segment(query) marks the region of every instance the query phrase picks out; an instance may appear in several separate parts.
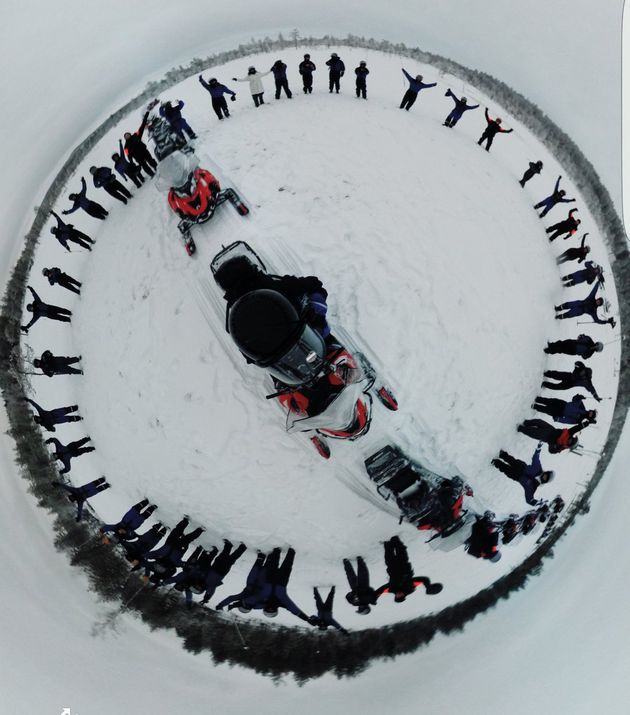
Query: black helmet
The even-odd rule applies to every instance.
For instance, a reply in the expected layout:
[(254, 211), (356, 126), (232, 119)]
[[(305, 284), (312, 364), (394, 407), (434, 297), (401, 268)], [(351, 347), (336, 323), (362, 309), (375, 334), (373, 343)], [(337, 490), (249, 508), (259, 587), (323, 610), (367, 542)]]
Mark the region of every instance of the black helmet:
[(217, 78), (213, 77), (209, 79), (209, 84), (214, 84), (218, 83), (218, 82)]
[(305, 54), (304, 57), (304, 59), (310, 59), (310, 54)]
[(364, 66), (366, 65), (366, 61), (360, 61), (360, 66)]

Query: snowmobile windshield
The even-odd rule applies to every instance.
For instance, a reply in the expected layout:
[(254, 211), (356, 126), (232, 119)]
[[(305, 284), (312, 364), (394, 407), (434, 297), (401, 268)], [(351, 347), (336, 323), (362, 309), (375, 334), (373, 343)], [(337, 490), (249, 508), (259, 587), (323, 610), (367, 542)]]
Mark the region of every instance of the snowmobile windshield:
[(184, 154), (178, 151), (175, 151), (162, 160), (158, 166), (155, 179), (156, 188), (160, 191), (167, 192), (172, 188), (178, 188), (184, 185), (194, 171), (199, 165), (199, 159), (194, 153)]
[(268, 289), (259, 289), (247, 293), (241, 297), (231, 306), (228, 317), (228, 330), (240, 351), (252, 362), (258, 366), (268, 368), (271, 373), (285, 384), (298, 385), (310, 380), (318, 374), (322, 366), (325, 349), (324, 340), (304, 322), (288, 299), (276, 291)]

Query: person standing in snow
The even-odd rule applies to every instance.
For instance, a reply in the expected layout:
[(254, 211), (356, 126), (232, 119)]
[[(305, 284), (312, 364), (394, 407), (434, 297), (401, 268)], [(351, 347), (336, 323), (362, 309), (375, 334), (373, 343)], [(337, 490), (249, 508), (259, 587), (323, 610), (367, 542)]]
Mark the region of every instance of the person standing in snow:
[(183, 533), (189, 524), (189, 518), (185, 515), (172, 530), (168, 536), (163, 546), (153, 551), (148, 552), (145, 556), (145, 560), (148, 571), (154, 570), (152, 565), (147, 562), (164, 562), (173, 567), (177, 567), (181, 565), (183, 556), (191, 543), (203, 533), (205, 529), (202, 527), (198, 527), (187, 534)]
[(317, 613), (316, 617), (312, 622), (321, 630), (327, 630), (328, 627), (333, 627), (345, 635), (349, 632), (341, 626), (333, 617), (333, 604), (335, 592), (335, 586), (332, 586), (325, 600), (322, 599), (317, 586), (313, 590)]
[(70, 471), (70, 465), (71, 459), (86, 453), (92, 452), (95, 448), (91, 446), (87, 447), (83, 446), (92, 439), (88, 436), (79, 440), (71, 442), (65, 445), (55, 438), (50, 438), (45, 441), (45, 444), (55, 444), (55, 449), (51, 456), (63, 463), (64, 467), (59, 474), (64, 474)]
[(288, 596), (287, 589), (294, 562), (295, 550), (290, 547), (280, 565), (280, 549), (275, 548), (266, 562), (265, 566), (267, 581), (271, 588), (271, 593), (263, 606), (263, 614), (269, 617), (275, 617), (280, 607), (284, 608), (302, 620), (313, 624), (313, 619), (308, 617)]
[(584, 420), (588, 420), (592, 424), (596, 423), (597, 417), (597, 410), (587, 410), (584, 404), (585, 395), (577, 394), (569, 401), (556, 398), (552, 398), (537, 396), (532, 406), (534, 410), (551, 416), (553, 420), (559, 423), (572, 425), (581, 423)]
[(365, 615), (369, 613), (372, 605), (376, 605), (378, 597), (374, 588), (370, 587), (370, 580), (368, 568), (362, 556), (357, 557), (357, 568), (355, 572), (351, 563), (347, 558), (343, 560), (344, 568), (348, 581), (351, 590), (345, 596), (346, 600), (352, 605), (357, 607), (357, 613), (361, 615)]
[(543, 162), (539, 160), (535, 162), (529, 162), (529, 168), (524, 172), (523, 176), (519, 181), (520, 186), (524, 187), (527, 182), (536, 175), (541, 173), (543, 166)]
[(222, 584), (224, 579), (239, 558), (244, 554), (247, 549), (246, 545), (241, 543), (236, 549), (232, 550), (232, 543), (224, 538), (223, 550), (214, 558), (208, 561), (204, 582), (205, 594), (202, 603), (207, 603), (214, 594), (217, 588)]
[[(264, 552), (258, 552), (254, 563), (251, 568), (247, 577), (245, 587), (241, 592), (234, 594), (228, 596), (216, 605), (216, 610), (221, 610), (227, 605), (237, 603), (237, 607), (242, 607), (238, 604), (241, 604), (256, 593), (261, 587), (264, 579), (261, 579), (263, 566), (266, 558)], [(247, 610), (246, 606), (243, 607)]]
[(610, 324), (613, 329), (617, 323), (613, 317), (607, 318), (600, 318), (597, 312), (600, 307), (604, 306), (604, 299), (595, 296), (601, 284), (599, 280), (592, 289), (588, 296), (582, 300), (568, 301), (555, 307), (557, 321), (574, 317), (579, 317), (585, 314), (589, 315), (595, 323), (602, 324)]
[(359, 98), (367, 99), (366, 90), (366, 79), (369, 72), (365, 61), (360, 61), (359, 66), (355, 68), (356, 82), (356, 97)]
[(510, 479), (519, 483), (523, 487), (526, 503), (534, 506), (539, 503), (534, 497), (535, 493), (539, 486), (549, 483), (554, 477), (554, 472), (550, 470), (543, 470), (540, 459), (540, 454), (543, 443), (540, 441), (534, 453), (530, 465), (516, 458), (502, 449), (499, 453), (499, 457), (492, 460), (491, 465), (503, 473)]
[(552, 194), (534, 205), (535, 209), (543, 208), (538, 217), (542, 218), (556, 205), (560, 203), (568, 203), (575, 202), (575, 199), (569, 199), (565, 198), (566, 192), (559, 187), (562, 176), (559, 176), (554, 187)]
[(55, 481), (51, 482), (53, 486), (64, 489), (68, 494), (68, 500), (77, 504), (77, 510), (76, 521), (80, 522), (82, 517), (83, 509), (85, 501), (91, 497), (105, 490), (111, 486), (104, 476), (78, 487), (75, 487), (61, 482)]
[[(145, 498), (131, 507), (122, 517), (119, 522), (111, 524), (103, 524), (99, 530), (100, 534), (104, 536), (109, 533), (112, 533), (113, 537), (120, 541), (128, 541), (137, 538), (137, 531), (158, 507), (155, 505), (150, 505), (149, 500)], [(107, 543), (108, 539), (104, 537), (103, 542)]]
[(68, 242), (73, 242), (91, 251), (91, 244), (94, 244), (94, 240), (82, 232), (78, 230), (71, 224), (66, 224), (52, 209), (50, 212), (57, 222), (57, 226), (50, 227), (50, 232), (56, 237), (59, 242), (67, 251), (71, 251)]
[(304, 54), (304, 60), (298, 65), (299, 72), (302, 77), (304, 94), (312, 94), (313, 78), (313, 72), (316, 71), (316, 65), (310, 60), (310, 54)]
[(49, 268), (45, 267), (42, 271), (42, 275), (47, 278), (48, 282), (52, 286), (56, 284), (76, 294), (80, 294), (81, 282), (80, 282), (64, 272), (58, 267)]
[(59, 374), (83, 374), (82, 370), (70, 366), (81, 360), (81, 356), (77, 357), (55, 356), (49, 350), (45, 350), (40, 357), (33, 360), (33, 367), (41, 369), (43, 374), (49, 377)]
[(498, 548), (499, 538), (499, 530), (498, 525), (494, 522), (495, 516), (492, 512), (486, 511), (483, 516), (479, 515), (472, 527), (471, 533), (466, 543), (466, 550), (471, 556), (495, 562), (499, 561), (501, 557), (501, 553)]
[(88, 199), (86, 194), (87, 188), (84, 177), (81, 177), (81, 191), (78, 193), (72, 193), (68, 195), (68, 199), (74, 203), (71, 209), (63, 210), (62, 214), (67, 215), (75, 212), (80, 208), (84, 210), (89, 215), (100, 220), (105, 220), (108, 215), (108, 211), (103, 206), (92, 200)]
[(559, 382), (550, 382), (547, 380), (542, 382), (542, 387), (552, 390), (567, 390), (575, 387), (584, 388), (598, 401), (602, 399), (598, 394), (592, 382), (592, 369), (588, 367), (581, 361), (576, 361), (572, 372), (552, 370), (547, 370), (543, 373), (545, 377)]
[(245, 81), (249, 83), (250, 89), (255, 106), (258, 107), (264, 103), (263, 93), (264, 95), (264, 86), (262, 82), (262, 78), (267, 75), (270, 74), (271, 70), (263, 73), (257, 72), (254, 66), (250, 66), (248, 69), (248, 76), (241, 78), (231, 78), (235, 81)]
[(125, 550), (125, 558), (133, 565), (132, 572), (141, 568), (141, 562), (145, 555), (155, 547), (167, 533), (167, 528), (159, 522), (151, 526), (149, 530), (127, 540), (119, 539), (121, 544)]
[(26, 306), (26, 310), (32, 314), (32, 318), (27, 325), (21, 327), (22, 332), (27, 333), (32, 325), (40, 318), (42, 317), (63, 322), (70, 322), (72, 313), (68, 309), (57, 306), (44, 303), (32, 287), (27, 286), (33, 297), (33, 301)]
[(550, 242), (561, 236), (566, 240), (576, 233), (577, 229), (581, 222), (580, 219), (576, 219), (573, 215), (579, 209), (575, 208), (570, 210), (566, 219), (551, 226), (546, 229), (546, 233), (551, 235), (548, 236)]
[(93, 178), (93, 183), (96, 188), (103, 188), (109, 195), (127, 205), (127, 200), (133, 197), (130, 191), (116, 179), (111, 169), (105, 166), (101, 167), (91, 166), (89, 170)]
[(157, 162), (148, 149), (142, 138), (145, 129), (152, 109), (159, 100), (153, 100), (149, 105), (144, 115), (139, 129), (133, 133), (127, 132), (123, 135), (125, 140), (124, 152), (130, 160), (135, 161), (139, 166), (149, 177), (153, 177), (157, 166)]
[(126, 159), (121, 139), (119, 141), (119, 148), (117, 153), (113, 153), (111, 157), (116, 171), (126, 182), (130, 177), (136, 188), (140, 188), (143, 184), (145, 179), (138, 165)]
[(501, 118), (492, 119), (488, 112), (487, 106), (485, 109), (485, 116), (487, 124), (485, 129), (477, 143), (481, 146), (484, 141), (486, 141), (486, 151), (489, 151), (495, 136), (500, 133), (511, 133), (513, 129), (506, 130), (501, 127), (502, 122)]
[(472, 110), (478, 108), (479, 105), (470, 106), (466, 97), (459, 99), (457, 97), (449, 88), (445, 94), (445, 96), (452, 98), (455, 104), (454, 108), (452, 110), (447, 116), (443, 124), (445, 127), (453, 128), (458, 122), (466, 111)]
[(182, 108), (185, 106), (183, 100), (177, 100), (177, 104), (173, 104), (170, 100), (161, 104), (159, 111), (160, 116), (166, 120), (173, 131), (182, 139), (186, 141), (184, 133), (192, 140), (197, 138), (197, 136), (181, 113)]
[(560, 264), (575, 260), (579, 263), (582, 263), (590, 252), (590, 247), (585, 244), (586, 237), (590, 234), (585, 233), (582, 238), (579, 247), (572, 247), (564, 251), (556, 260), (558, 264)]
[(419, 92), (424, 89), (435, 87), (438, 83), (431, 83), (429, 84), (423, 83), (423, 75), (417, 75), (414, 79), (403, 67), (402, 72), (409, 82), (409, 87), (405, 93), (399, 107), (408, 111), (412, 107), (416, 100)]
[(523, 421), (516, 430), (538, 441), (547, 442), (549, 453), (556, 453), (576, 447), (578, 443), (577, 433), (588, 426), (591, 423), (586, 419), (581, 423), (568, 428), (557, 428), (540, 419), (536, 418)]
[(584, 268), (562, 277), (563, 285), (566, 287), (571, 287), (585, 282), (590, 285), (596, 280), (603, 284), (604, 282), (603, 268), (599, 265), (591, 261), (585, 261)]
[(325, 63), (329, 68), (329, 92), (332, 93), (334, 88), (337, 94), (340, 90), (340, 78), (344, 76), (345, 72), (345, 65), (337, 53), (332, 52), (330, 59)]
[(229, 94), (232, 102), (236, 100), (236, 93), (220, 83), (215, 77), (210, 78), (209, 82), (205, 82), (201, 74), (197, 77), (200, 83), (210, 94), (213, 109), (219, 120), (230, 116), (227, 103), (224, 95)]
[(83, 419), (78, 415), (73, 415), (70, 413), (78, 411), (78, 405), (74, 405), (66, 407), (57, 408), (52, 410), (45, 410), (33, 400), (25, 397), (25, 401), (31, 404), (36, 410), (38, 414), (33, 417), (35, 423), (41, 426), (47, 431), (52, 432), (56, 431), (55, 425), (58, 424), (80, 421)]
[(439, 583), (432, 583), (428, 577), (422, 576), (414, 576), (412, 567), (409, 561), (407, 549), (399, 537), (395, 536), (384, 543), (384, 551), (386, 567), (389, 579), (386, 583), (375, 590), (377, 598), (386, 593), (393, 593), (395, 602), (403, 602), (408, 595), (412, 594), (419, 585), (423, 585), (428, 596), (440, 593), (444, 587)]
[(275, 96), (276, 100), (280, 99), (281, 91), (283, 89), (288, 99), (292, 99), (292, 93), (288, 85), (287, 72), (287, 65), (281, 60), (277, 60), (269, 71), (273, 73), (275, 82)]
[(548, 354), (558, 354), (577, 355), (585, 359), (589, 359), (594, 353), (603, 351), (603, 343), (594, 341), (591, 337), (585, 334), (580, 334), (577, 339), (568, 339), (551, 342), (548, 342), (544, 352)]

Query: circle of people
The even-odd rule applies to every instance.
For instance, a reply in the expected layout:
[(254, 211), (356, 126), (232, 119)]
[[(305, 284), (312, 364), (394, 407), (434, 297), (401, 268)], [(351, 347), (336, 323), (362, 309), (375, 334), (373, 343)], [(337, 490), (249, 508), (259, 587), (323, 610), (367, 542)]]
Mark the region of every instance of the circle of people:
[[(117, 523), (101, 525), (98, 536), (106, 543), (119, 543), (134, 571), (142, 569), (145, 582), (153, 588), (170, 585), (184, 593), (186, 604), (191, 608), (194, 594), (204, 594), (200, 603), (206, 604), (247, 547), (224, 540), (222, 549), (197, 546), (186, 559), (188, 548), (205, 530), (200, 526), (186, 533), (190, 518), (186, 516), (169, 532), (159, 521), (140, 534), (138, 530), (158, 507), (145, 498), (130, 508)], [(526, 419), (517, 429), (539, 442), (529, 463), (501, 450), (491, 464), (523, 487), (526, 503), (539, 509), (520, 518), (514, 513), (500, 523), (491, 511), (477, 517), (465, 546), (472, 556), (497, 561), (500, 533), (507, 544), (519, 533), (528, 533), (538, 521), (549, 520), (545, 535), (565, 503), (558, 496), (550, 505), (534, 496), (538, 487), (552, 480), (555, 473), (542, 467), (540, 455), (544, 442), (551, 453), (577, 448), (579, 431), (596, 422), (597, 412), (584, 406), (585, 395), (577, 394), (569, 401), (538, 395), (531, 408), (549, 416), (563, 427), (555, 427), (540, 419)], [(310, 616), (292, 601), (287, 592), (296, 552), (290, 547), (283, 558), (278, 547), (267, 553), (258, 551), (242, 590), (217, 602), (215, 609), (259, 610), (273, 618), (281, 607), (310, 624), (324, 630), (330, 627), (348, 633), (333, 617), (334, 585), (323, 599), (317, 586), (313, 590), (316, 611)], [(368, 568), (363, 557), (342, 560), (349, 587), (346, 599), (362, 615), (367, 614), (383, 594), (392, 593), (396, 602), (402, 602), (421, 584), (429, 596), (441, 592), (442, 584), (432, 582), (427, 576), (415, 576), (404, 542), (397, 535), (383, 543), (387, 581), (376, 589), (371, 586)], [(563, 287), (595, 284), (586, 298), (555, 305), (558, 320), (588, 315), (594, 323), (615, 325), (614, 317), (600, 318), (598, 311), (606, 303), (597, 293), (604, 285), (603, 267), (587, 259), (590, 249), (583, 234), (579, 245), (566, 249), (556, 260), (561, 265), (574, 261), (584, 266), (562, 277)], [(556, 392), (578, 388), (587, 391), (594, 400), (601, 400), (592, 383), (592, 370), (583, 363), (604, 346), (584, 333), (575, 338), (548, 342), (545, 353), (579, 356), (572, 371), (546, 370), (542, 387)], [(137, 131), (125, 133), (111, 157), (116, 174), (139, 189), (154, 174), (158, 164), (142, 138), (157, 100), (150, 104)], [(247, 75), (233, 81), (247, 82), (256, 108), (264, 104), (263, 76), (274, 73), (276, 99), (292, 96), (287, 77), (287, 65), (278, 59), (267, 73), (250, 66)], [(85, 502), (110, 486), (105, 476), (77, 487), (63, 480), (53, 482), (77, 508), (76, 520), (81, 521)], [(58, 424), (81, 421), (77, 405), (46, 410), (29, 397), (25, 399), (35, 410), (34, 421), (46, 431), (55, 432)], [(32, 364), (47, 376), (81, 374), (80, 357), (58, 356), (46, 349)], [(25, 306), (32, 319), (20, 329), (26, 334), (39, 318), (71, 322), (71, 310), (44, 302), (29, 284), (32, 300)], [(66, 444), (53, 437), (45, 441), (53, 446), (52, 458), (61, 462), (60, 476), (69, 473), (72, 459), (94, 450), (89, 436)], [(68, 252), (72, 243), (91, 252), (94, 240), (52, 211), (56, 224), (49, 230)], [(107, 166), (89, 168), (94, 185), (126, 205), (132, 194)], [(109, 212), (97, 202), (88, 198), (85, 178), (81, 176), (81, 191), (67, 195), (72, 207), (61, 212), (65, 216), (81, 209), (95, 219), (105, 220)], [(199, 82), (210, 94), (213, 109), (219, 120), (230, 116), (225, 94), (235, 101), (237, 94), (213, 77), (206, 81), (199, 75)], [(183, 101), (161, 103), (159, 114), (183, 140), (197, 138), (182, 114)], [(574, 237), (580, 224), (573, 207), (566, 218), (546, 228), (549, 241)], [(80, 295), (82, 283), (55, 266), (41, 270), (48, 283)], [(399, 108), (409, 111), (421, 91), (438, 86), (401, 69), (409, 84)], [(479, 108), (464, 97), (458, 98), (449, 87), (445, 94), (455, 103), (442, 125), (453, 129), (466, 112)], [(575, 202), (560, 186), (559, 176), (550, 195), (534, 205), (542, 219), (557, 205)], [(335, 51), (327, 62), (330, 93), (339, 93), (346, 66)], [(514, 131), (503, 128), (501, 118), (491, 118), (486, 107), (486, 126), (477, 144), (489, 150), (496, 135)], [(312, 94), (315, 65), (308, 53), (299, 65), (304, 94)], [(356, 97), (367, 99), (367, 62), (361, 61), (355, 70)], [(522, 187), (543, 170), (543, 161), (530, 162), (518, 184)]]

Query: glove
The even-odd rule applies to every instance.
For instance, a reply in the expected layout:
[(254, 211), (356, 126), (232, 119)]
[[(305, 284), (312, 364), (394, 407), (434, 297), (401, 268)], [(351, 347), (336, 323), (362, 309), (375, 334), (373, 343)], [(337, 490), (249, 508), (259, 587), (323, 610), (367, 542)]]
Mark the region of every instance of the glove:
[(316, 615), (312, 615), (307, 618), (307, 620), (310, 625), (317, 626), (319, 623), (319, 619)]
[(232, 100), (230, 101), (235, 101), (236, 99), (236, 94), (233, 94), (230, 99)]

